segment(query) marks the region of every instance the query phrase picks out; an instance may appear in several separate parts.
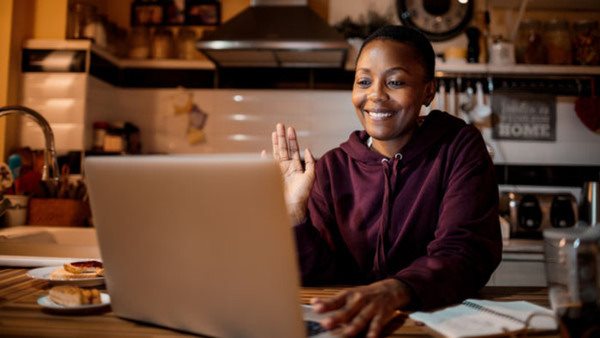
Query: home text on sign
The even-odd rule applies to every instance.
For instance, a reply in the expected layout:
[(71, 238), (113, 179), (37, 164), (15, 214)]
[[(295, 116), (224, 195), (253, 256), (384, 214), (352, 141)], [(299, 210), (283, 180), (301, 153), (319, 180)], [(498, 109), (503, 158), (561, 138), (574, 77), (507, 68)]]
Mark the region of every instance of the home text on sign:
[(556, 116), (555, 97), (548, 95), (512, 93), (501, 93), (495, 92), (492, 98), (492, 110), (495, 116), (495, 121), (492, 135), (493, 139), (522, 140), (553, 141), (556, 139)]

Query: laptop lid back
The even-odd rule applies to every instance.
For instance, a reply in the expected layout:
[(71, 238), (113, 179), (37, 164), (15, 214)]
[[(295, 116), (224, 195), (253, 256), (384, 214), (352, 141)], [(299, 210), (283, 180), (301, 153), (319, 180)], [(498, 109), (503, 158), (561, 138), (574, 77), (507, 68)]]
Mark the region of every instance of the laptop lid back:
[(113, 311), (119, 316), (201, 334), (220, 337), (305, 337), (298, 301), (299, 279), (290, 221), (286, 211), (279, 168), (274, 162), (261, 159), (254, 155), (201, 155), (197, 156), (155, 156), (86, 158), (85, 167), (92, 211), (102, 258), (106, 268), (106, 284), (111, 297)]

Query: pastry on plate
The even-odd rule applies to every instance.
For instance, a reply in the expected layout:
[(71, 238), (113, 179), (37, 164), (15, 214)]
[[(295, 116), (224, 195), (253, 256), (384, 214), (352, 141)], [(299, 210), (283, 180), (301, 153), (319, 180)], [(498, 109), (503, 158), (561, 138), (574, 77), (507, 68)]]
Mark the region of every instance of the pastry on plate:
[(101, 295), (98, 289), (85, 289), (70, 285), (63, 285), (59, 286), (56, 286), (50, 289), (49, 294), (49, 299), (55, 303), (61, 305), (68, 307), (81, 306), (81, 305), (100, 304), (101, 302)]

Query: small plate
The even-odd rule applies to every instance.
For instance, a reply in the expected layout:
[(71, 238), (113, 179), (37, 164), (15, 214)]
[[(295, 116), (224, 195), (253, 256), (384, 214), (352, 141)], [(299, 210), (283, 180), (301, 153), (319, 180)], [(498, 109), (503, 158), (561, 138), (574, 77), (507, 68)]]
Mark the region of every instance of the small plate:
[(48, 282), (54, 285), (62, 285), (66, 284), (73, 285), (88, 287), (93, 286), (104, 285), (104, 277), (75, 279), (61, 280), (51, 279), (50, 274), (57, 269), (63, 268), (60, 266), (53, 266), (51, 267), (43, 267), (30, 270), (27, 273), (28, 276), (34, 279), (41, 280)]
[(48, 295), (43, 296), (37, 299), (37, 303), (44, 308), (51, 310), (70, 311), (76, 311), (96, 309), (104, 307), (110, 305), (110, 296), (105, 293), (101, 293), (101, 304), (91, 304), (76, 306), (64, 306), (56, 303), (51, 300)]

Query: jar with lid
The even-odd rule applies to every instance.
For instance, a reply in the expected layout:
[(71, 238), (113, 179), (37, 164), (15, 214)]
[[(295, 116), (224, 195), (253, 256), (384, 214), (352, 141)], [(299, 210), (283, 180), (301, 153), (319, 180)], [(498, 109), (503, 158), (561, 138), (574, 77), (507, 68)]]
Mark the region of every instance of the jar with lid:
[(134, 59), (145, 59), (149, 58), (150, 54), (150, 33), (148, 28), (143, 26), (139, 26), (137, 27), (133, 27), (130, 33), (128, 38), (129, 44), (129, 58)]
[(165, 27), (160, 27), (156, 29), (153, 37), (151, 47), (151, 54), (154, 59), (167, 59), (173, 57), (174, 41), (173, 34), (171, 30)]
[(196, 38), (197, 38), (196, 33), (192, 28), (182, 27), (179, 31), (177, 35), (177, 55), (179, 59), (190, 60), (197, 59), (198, 53), (195, 46)]
[(573, 34), (572, 38), (573, 42), (573, 58), (575, 64), (584, 65), (596, 65), (600, 64), (600, 32), (598, 28), (598, 22), (591, 20), (581, 20), (573, 23)]
[(537, 20), (523, 20), (519, 26), (517, 36), (515, 40), (515, 54), (517, 63), (534, 64), (546, 64), (546, 49), (543, 42), (541, 31), (542, 23)]
[(572, 49), (569, 30), (569, 25), (567, 21), (553, 19), (546, 24), (546, 31), (544, 35), (544, 39), (547, 52), (547, 58), (548, 64), (572, 64)]
[(69, 7), (68, 17), (67, 24), (67, 38), (74, 39), (82, 39), (86, 38), (85, 33), (86, 26), (92, 22), (95, 14), (95, 8), (91, 5), (86, 3), (78, 2), (73, 2)]

